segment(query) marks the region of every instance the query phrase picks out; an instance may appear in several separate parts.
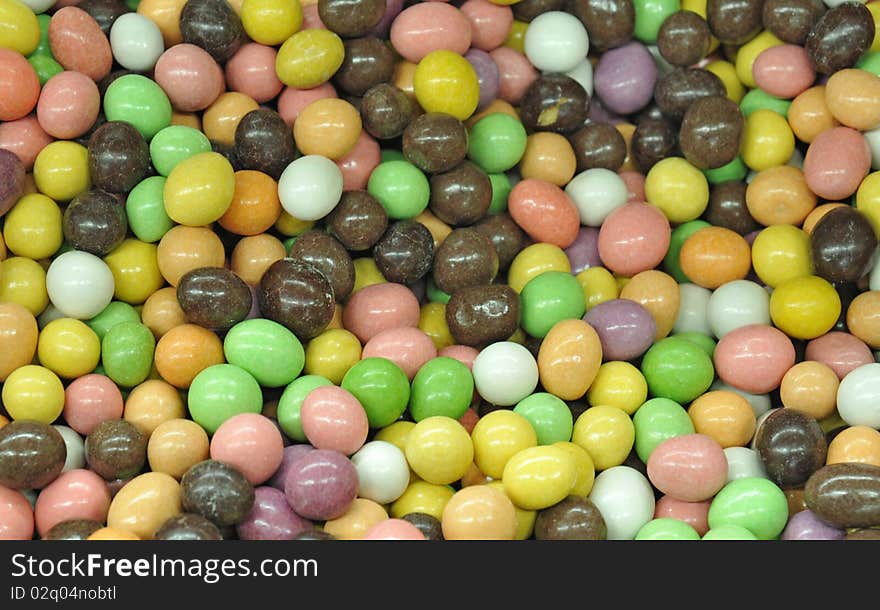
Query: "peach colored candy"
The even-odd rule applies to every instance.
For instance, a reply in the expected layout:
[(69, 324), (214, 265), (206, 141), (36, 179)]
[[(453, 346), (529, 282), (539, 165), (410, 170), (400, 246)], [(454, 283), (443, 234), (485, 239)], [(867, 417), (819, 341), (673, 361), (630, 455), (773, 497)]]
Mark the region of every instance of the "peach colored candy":
[(178, 388), (185, 389), (189, 387), (192, 381), (201, 371), (210, 366), (224, 362), (222, 342), (216, 334), (209, 330), (193, 324), (184, 324), (173, 328), (163, 335), (156, 345), (154, 358), (157, 371), (164, 380)]
[(460, 10), (468, 20), (471, 26), (472, 36), (471, 46), (478, 49), (488, 52), (502, 45), (507, 37), (513, 22), (513, 10), (508, 6), (493, 3), (486, 0), (468, 0), (461, 5)]
[(355, 498), (350, 507), (342, 516), (325, 522), (323, 530), (339, 540), (361, 540), (368, 530), (375, 525), (389, 518), (385, 509), (379, 503), (363, 498)]
[(207, 434), (201, 426), (191, 420), (185, 419), (174, 419), (161, 423), (153, 432), (148, 443), (147, 452), (150, 469), (155, 472), (162, 472), (179, 480), (191, 466), (210, 457), (210, 446)]
[(543, 180), (533, 179), (521, 180), (511, 191), (508, 200), (508, 210), (514, 221), (535, 241), (554, 244), (564, 249), (573, 243), (576, 238), (580, 225), (580, 218), (576, 207), (568, 196), (559, 186)]
[(870, 130), (880, 126), (880, 77), (861, 69), (850, 68), (837, 71), (826, 82), (825, 96), (826, 103), (834, 118), (844, 125), (862, 131)]
[(362, 344), (366, 344), (370, 339), (384, 330), (405, 327), (417, 327), (420, 319), (420, 307), (416, 297), (406, 286), (394, 283), (381, 283), (364, 287), (353, 294), (345, 308), (342, 315), (344, 327), (356, 335)]
[(773, 326), (758, 324), (754, 324), (735, 329), (719, 340), (714, 353), (714, 364), (719, 377), (727, 384), (744, 391), (755, 394), (765, 394), (779, 387), (784, 374), (795, 364), (795, 350), (790, 338)]
[(159, 269), (162, 275), (171, 286), (176, 286), (181, 277), (189, 271), (202, 267), (225, 267), (225, 252), (223, 244), (219, 237), (208, 227), (191, 227), (179, 225), (174, 227), (165, 234), (160, 241), (157, 250), (157, 257)]
[(34, 527), (34, 518), (32, 508), (26, 497), (19, 491), (0, 486), (0, 540), (32, 540)]
[(136, 477), (124, 485), (113, 498), (107, 516), (107, 526), (111, 528), (128, 532), (143, 539), (152, 539), (153, 535), (166, 520), (182, 512), (182, 502), (180, 485), (173, 477), (163, 473), (150, 472)]
[[(632, 154), (632, 139), (636, 126), (631, 123), (623, 122), (615, 124), (615, 127), (624, 139), (626, 147), (626, 155), (622, 164), (618, 172), (633, 171), (639, 170)], [(644, 202), (644, 198), (640, 200)]]
[(880, 432), (867, 426), (852, 426), (842, 431), (829, 443), (826, 464), (843, 463), (865, 463), (880, 467)]
[(445, 540), (514, 540), (517, 528), (516, 508), (503, 491), (488, 485), (478, 485), (465, 488), (455, 493), (443, 509), (441, 523), (443, 533)]
[(680, 253), (680, 261), (682, 272), (694, 283), (705, 288), (714, 289), (728, 282), (746, 278), (751, 266), (751, 251), (748, 243), (741, 235), (727, 228), (714, 226), (702, 228), (685, 240)]
[(508, 102), (500, 98), (496, 98), (465, 121), (465, 124), (470, 130), (477, 121), (490, 114), (501, 113), (507, 114), (519, 120), (519, 115), (517, 109)]
[(310, 444), (319, 449), (326, 449), (336, 451), (350, 456), (363, 446), (369, 431), (369, 425), (366, 413), (357, 398), (345, 389), (335, 386), (324, 386), (312, 390), (304, 399), (301, 409), (301, 418), (303, 431)]
[(780, 391), (780, 398), (783, 406), (802, 412), (818, 420), (825, 419), (833, 414), (836, 406), (836, 399), (839, 381), (834, 371), (825, 364), (814, 361), (804, 361), (795, 365), (787, 371), (781, 382)]
[(825, 85), (818, 85), (801, 92), (792, 102), (788, 112), (787, 117), (792, 130), (799, 140), (809, 143), (820, 133), (840, 124), (834, 117), (827, 105), (825, 97)]
[(342, 173), (343, 179), (343, 190), (362, 190), (366, 189), (370, 175), (381, 160), (381, 150), (378, 142), (369, 135), (366, 131), (362, 130), (352, 149), (344, 156), (335, 161)]
[(830, 202), (817, 206), (804, 220), (802, 226), (803, 231), (809, 235), (811, 234), (816, 225), (822, 217), (835, 208), (848, 205), (840, 202)]
[(0, 381), (4, 381), (8, 375), (18, 368), (31, 363), (35, 356), (38, 339), (38, 327), (37, 322), (32, 313), (20, 304), (9, 302), (2, 302), (0, 306), (0, 359)]
[(451, 232), (452, 228), (438, 218), (437, 218), (428, 208), (412, 219), (427, 227), (432, 236), (435, 250), (440, 245)]
[(227, 91), (219, 96), (204, 112), (202, 116), (202, 128), (205, 135), (211, 140), (232, 146), (235, 140), (235, 131), (242, 118), (251, 111), (259, 108), (259, 104), (249, 96), (239, 92)]
[(628, 277), (657, 266), (663, 259), (669, 246), (671, 231), (667, 218), (658, 208), (642, 203), (635, 202), (626, 204), (612, 211), (601, 226), (598, 241), (599, 255), (605, 266), (613, 272)]
[[(17, 120), (4, 122), (0, 118), (0, 147), (8, 150), (17, 155), (25, 167), (25, 171), (30, 171), (39, 152), (54, 140), (41, 127), (35, 115), (29, 115)], [(0, 92), (2, 92), (2, 84), (0, 84)], [(0, 100), (4, 96), (0, 94)], [(0, 49), (1, 54), (4, 49)]]
[(841, 381), (851, 370), (875, 361), (869, 346), (860, 339), (849, 333), (838, 331), (832, 331), (807, 343), (805, 354), (806, 359), (823, 363), (832, 369)]
[(273, 263), (285, 257), (285, 250), (282, 242), (270, 234), (263, 233), (257, 235), (249, 236), (239, 240), (233, 250), (230, 264), (231, 270), (247, 283), (252, 286), (256, 286), (267, 268)]
[(437, 351), (432, 340), (422, 330), (412, 327), (402, 327), (383, 331), (371, 338), (363, 348), (362, 358), (373, 357), (382, 357), (390, 360), (400, 367), (411, 381), (423, 364), (437, 356)]
[(136, 426), (148, 439), (152, 434), (162, 423), (184, 417), (186, 412), (183, 400), (179, 391), (174, 386), (160, 379), (149, 379), (131, 390), (125, 403), (123, 419)]
[(307, 106), (318, 99), (334, 98), (338, 97), (335, 89), (331, 83), (327, 82), (311, 89), (298, 89), (286, 86), (279, 96), (277, 104), (279, 114), (288, 126), (292, 126), (299, 114)]
[(137, 12), (153, 21), (161, 31), (166, 49), (183, 41), (180, 29), (180, 15), (187, 0), (141, 0), (137, 6)]
[(117, 385), (108, 377), (98, 374), (90, 374), (76, 379), (66, 388), (63, 414), (68, 426), (84, 436), (89, 434), (102, 422), (109, 419), (118, 419), (122, 417), (123, 411), (123, 397)]
[(59, 522), (71, 519), (90, 519), (100, 522), (105, 522), (111, 501), (110, 491), (105, 481), (91, 470), (77, 469), (62, 474), (39, 493), (35, 507), (36, 526), (41, 537)]
[(759, 54), (752, 65), (752, 73), (758, 87), (770, 95), (785, 99), (793, 98), (811, 86), (815, 78), (815, 72), (811, 64), (808, 53), (803, 47), (791, 44), (785, 44), (767, 48)]
[(825, 199), (838, 200), (846, 198), (856, 192), (862, 180), (870, 172), (871, 162), (871, 152), (868, 144), (862, 133), (847, 127), (834, 127), (818, 135), (808, 147), (804, 161), (803, 170), (807, 185), (813, 193)]
[(253, 486), (267, 481), (275, 472), (282, 463), (284, 444), (278, 428), (264, 415), (252, 413), (241, 413), (228, 419), (221, 424), (212, 437), (210, 445), (210, 454), (212, 459), (230, 464), (239, 470)]
[(154, 70), (154, 78), (168, 96), (173, 106), (179, 111), (188, 112), (203, 110), (211, 105), (225, 89), (225, 81), (223, 70), (207, 52), (194, 44), (182, 43), (169, 48), (159, 57)]
[(225, 76), (227, 85), (230, 90), (241, 92), (249, 96), (259, 103), (265, 103), (275, 98), (281, 91), (283, 86), (275, 71), (276, 49), (256, 43), (249, 43), (242, 46), (227, 62), (225, 68)]
[(372, 526), (365, 534), (363, 540), (426, 540), (421, 531), (409, 522), (402, 519), (387, 519)]
[(186, 317), (176, 297), (176, 290), (173, 286), (161, 289), (149, 296), (143, 306), (141, 316), (143, 324), (147, 326), (157, 339), (161, 338), (165, 333), (175, 327), (186, 323)]
[(655, 321), (657, 330), (655, 336), (656, 340), (666, 337), (671, 331), (677, 317), (680, 303), (680, 293), (679, 286), (673, 277), (661, 271), (655, 270), (648, 270), (635, 275), (625, 284), (620, 293), (620, 298), (635, 301), (642, 305), (651, 315)]
[(35, 71), (25, 58), (15, 51), (0, 47), (0, 122), (17, 120), (31, 112), (36, 104), (40, 91), (40, 83)]
[(576, 400), (584, 396), (597, 375), (602, 359), (602, 348), (598, 333), (586, 322), (579, 319), (562, 320), (551, 328), (541, 344), (537, 360), (541, 383), (545, 390), (564, 400)]
[(406, 60), (416, 63), (430, 53), (437, 50), (448, 50), (463, 55), (471, 45), (471, 23), (463, 13), (453, 6), (435, 2), (414, 4), (401, 12), (393, 21), (390, 30), (390, 41), (396, 51)]
[(98, 88), (93, 80), (79, 72), (65, 71), (50, 78), (43, 87), (37, 106), (36, 115), (41, 126), (48, 135), (60, 139), (74, 139), (84, 134), (94, 123), (100, 110), (101, 98)]
[(628, 193), (628, 202), (644, 202), (646, 198), (645, 191), (645, 176), (638, 172), (629, 170), (619, 172), (619, 175), (626, 185)]
[(526, 148), (519, 165), (521, 177), (541, 179), (563, 187), (569, 182), (574, 175), (576, 168), (576, 161), (573, 149), (567, 139), (560, 134), (549, 132), (537, 132), (528, 136)]
[(722, 447), (715, 439), (703, 434), (688, 434), (667, 439), (659, 444), (651, 453), (647, 463), (647, 475), (652, 484), (659, 490), (677, 499), (689, 502), (701, 502), (711, 499), (726, 483), (728, 470), (728, 463)]
[(692, 402), (688, 409), (688, 414), (694, 426), (696, 433), (709, 436), (724, 448), (747, 445), (754, 436), (757, 424), (754, 411), (747, 400), (741, 395), (732, 391), (718, 390), (705, 393)]
[(851, 302), (846, 314), (847, 327), (852, 334), (867, 344), (872, 349), (880, 349), (880, 291), (867, 291), (860, 294)]
[(805, 170), (786, 165), (772, 167), (758, 172), (746, 189), (746, 205), (749, 212), (756, 221), (765, 226), (780, 224), (800, 225), (806, 217), (816, 206), (816, 195), (810, 189), (805, 171), (807, 166), (805, 162)]
[(109, 73), (112, 67), (113, 59), (111, 48), (108, 38), (104, 35), (95, 19), (85, 11), (77, 7), (67, 6), (55, 12), (50, 21), (48, 31), (49, 44), (54, 58), (67, 70), (73, 70), (84, 74), (95, 81), (99, 81)]
[(498, 47), (489, 53), (492, 58), (498, 66), (500, 78), (499, 97), (510, 104), (518, 104), (527, 89), (537, 77), (538, 73), (529, 61), (525, 55), (509, 47)]
[(676, 499), (667, 495), (663, 495), (656, 503), (655, 507), (654, 518), (673, 518), (684, 522), (692, 526), (700, 536), (704, 535), (709, 529), (708, 520), (708, 514), (711, 503), (710, 500), (699, 502), (688, 502)]

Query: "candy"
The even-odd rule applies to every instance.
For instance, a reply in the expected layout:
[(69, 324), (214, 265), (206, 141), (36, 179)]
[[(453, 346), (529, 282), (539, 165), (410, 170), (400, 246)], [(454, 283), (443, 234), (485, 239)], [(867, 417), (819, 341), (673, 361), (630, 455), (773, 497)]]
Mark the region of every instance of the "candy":
[(36, 528), (41, 537), (45, 537), (56, 525), (71, 519), (84, 519), (103, 522), (107, 519), (111, 501), (110, 493), (105, 481), (89, 470), (78, 469), (62, 474), (44, 489), (38, 497), (34, 510)]
[(599, 510), (607, 527), (607, 539), (612, 540), (624, 540), (633, 539), (638, 532), (652, 517), (655, 507), (654, 495), (649, 482), (641, 473), (627, 466), (615, 466), (598, 475), (589, 498)]
[(876, 498), (880, 490), (880, 467), (868, 464), (851, 463), (827, 465), (815, 472), (809, 479), (805, 487), (806, 506), (824, 522), (841, 527), (865, 527), (867, 523), (877, 522), (877, 509)]
[[(54, 428), (38, 421), (12, 421), (0, 429), (0, 456), (0, 484), (4, 488), (20, 490), (43, 488), (58, 477), (64, 465), (66, 454), (66, 448), (62, 437)], [(6, 388), (10, 386), (8, 379), (4, 388), (4, 403), (9, 404), (6, 400)]]
[(206, 460), (196, 464), (187, 470), (180, 482), (179, 492), (181, 496), (183, 511), (199, 514), (213, 522), (216, 526), (221, 527), (237, 524), (245, 518), (253, 506), (255, 499), (254, 490), (242, 473), (232, 466), (213, 460)]
[(203, 428), (191, 420), (179, 419), (171, 419), (160, 424), (155, 428), (150, 436), (147, 447), (147, 453), (150, 469), (155, 472), (161, 472), (169, 475), (178, 480), (194, 465), (209, 458), (209, 442), (208, 437)]
[(444, 508), (441, 521), (444, 540), (513, 540), (517, 527), (516, 515), (513, 504), (502, 491), (487, 485), (479, 485), (465, 488), (455, 493)]
[(152, 537), (156, 540), (222, 540), (223, 536), (217, 526), (206, 518), (194, 513), (181, 513), (170, 518), (163, 523)]

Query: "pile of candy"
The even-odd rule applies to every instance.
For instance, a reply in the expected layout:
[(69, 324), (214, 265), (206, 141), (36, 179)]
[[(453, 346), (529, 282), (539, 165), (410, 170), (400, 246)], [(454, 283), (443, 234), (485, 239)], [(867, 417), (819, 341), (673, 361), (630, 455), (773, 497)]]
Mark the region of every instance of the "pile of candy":
[(376, 0), (0, 0), (0, 539), (860, 539), (880, 537), (880, 340), (880, 170), (880, 97), (880, 3), (802, 0), (458, 0), (449, 3)]

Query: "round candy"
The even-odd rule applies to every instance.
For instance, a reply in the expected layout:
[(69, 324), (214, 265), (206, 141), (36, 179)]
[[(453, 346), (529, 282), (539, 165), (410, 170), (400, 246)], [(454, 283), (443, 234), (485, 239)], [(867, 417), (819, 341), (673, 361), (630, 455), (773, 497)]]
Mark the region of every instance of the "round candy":
[(219, 460), (235, 467), (245, 476), (252, 485), (263, 483), (277, 470), (282, 461), (283, 443), (280, 433), (272, 421), (265, 417), (254, 413), (242, 413), (229, 418), (220, 425), (212, 436), (210, 448), (211, 459)]
[(517, 119), (503, 113), (491, 113), (480, 119), (471, 127), (467, 141), (467, 156), (488, 173), (496, 173), (506, 171), (515, 166), (521, 159), (527, 147), (527, 135), (524, 127)]
[(356, 398), (349, 392), (341, 388), (333, 387), (321, 387), (313, 390), (305, 398), (301, 407), (300, 414), (303, 431), (309, 442), (318, 449), (330, 449), (349, 456), (357, 451), (365, 442), (369, 429), (366, 412)]
[(525, 509), (538, 510), (554, 505), (566, 497), (576, 482), (577, 474), (573, 458), (564, 449), (551, 445), (523, 449), (510, 458), (505, 465), (502, 477), (505, 492), (515, 505)]
[(525, 448), (537, 446), (537, 435), (529, 420), (518, 413), (504, 409), (500, 409), (487, 414), (478, 421), (472, 432), (472, 438), (474, 449), (474, 460), (478, 468), (487, 475), (497, 479), (501, 478), (506, 464), (511, 457)]
[(387, 519), (370, 528), (364, 536), (363, 540), (425, 540), (424, 534), (415, 526), (407, 521), (400, 519)]
[(514, 405), (533, 392), (537, 385), (539, 374), (537, 363), (531, 353), (524, 346), (508, 341), (495, 342), (483, 349), (474, 361), (473, 374), (476, 388), (481, 397), (493, 404), (504, 406)]
[(408, 463), (415, 473), (427, 482), (440, 485), (449, 484), (462, 478), (473, 461), (474, 453), (472, 441), (466, 430), (456, 420), (442, 416), (433, 416), (420, 421), (409, 433), (405, 452)]
[(301, 413), (302, 404), (306, 396), (314, 389), (318, 387), (333, 385), (331, 381), (318, 375), (304, 375), (299, 377), (286, 387), (280, 398), (277, 407), (277, 414), (279, 425), (288, 437), (299, 442), (305, 442), (306, 438), (302, 428)]
[(288, 502), (296, 514), (308, 519), (319, 520), (331, 520), (340, 517), (348, 510), (356, 496), (358, 487), (358, 477), (356, 468), (346, 457), (336, 451), (316, 449), (299, 458), (291, 467), (286, 479), (284, 492)]
[(155, 64), (164, 49), (164, 45), (160, 29), (151, 19), (136, 13), (127, 13), (120, 16), (114, 21), (110, 31), (109, 39), (114, 59), (124, 68), (138, 72), (144, 72), (150, 70)]
[(600, 228), (598, 244), (599, 254), (605, 266), (613, 272), (628, 276), (656, 267), (665, 256), (670, 242), (670, 234), (669, 221), (657, 207), (643, 203), (628, 203), (612, 211)]
[(752, 324), (770, 324), (770, 297), (765, 289), (750, 280), (741, 279), (732, 281), (724, 284), (713, 291), (708, 304), (708, 321), (714, 336), (720, 338), (738, 328)]
[(251, 374), (262, 385), (268, 387), (280, 387), (291, 383), (303, 369), (305, 355), (302, 345), (293, 333), (283, 326), (270, 320), (256, 319), (242, 321), (233, 326), (226, 335), (223, 342), (224, 352), (227, 362), (239, 366)]
[(201, 426), (191, 420), (183, 419), (171, 419), (160, 424), (154, 429), (149, 439), (147, 449), (148, 462), (152, 471), (165, 473), (179, 480), (192, 466), (204, 460), (208, 460), (210, 455), (209, 440), (207, 434)]
[(111, 500), (110, 492), (105, 481), (91, 471), (78, 469), (63, 474), (42, 490), (38, 497), (34, 509), (35, 523), (41, 536), (46, 536), (49, 531), (58, 524), (71, 519), (87, 519), (104, 522), (107, 518)]
[(632, 540), (641, 528), (652, 519), (655, 509), (654, 492), (647, 478), (635, 469), (627, 466), (616, 466), (598, 474), (589, 498), (599, 510), (607, 526), (607, 539), (612, 540)]
[(106, 420), (97, 425), (85, 439), (85, 456), (90, 469), (108, 481), (129, 478), (136, 475), (143, 469), (146, 459), (147, 438), (140, 430), (128, 421), (118, 420)]
[(808, 360), (799, 363), (790, 368), (783, 377), (780, 387), (780, 396), (783, 406), (796, 410), (811, 416), (819, 421), (833, 415), (836, 404), (839, 381), (834, 371), (824, 363)]
[(607, 360), (632, 360), (642, 355), (652, 345), (657, 332), (656, 323), (646, 309), (636, 302), (626, 299), (613, 299), (597, 305), (585, 314), (584, 320), (595, 329), (601, 342), (603, 357)]
[(576, 16), (560, 11), (548, 11), (533, 19), (527, 28), (524, 40), (524, 50), (527, 57), (536, 68), (544, 72), (567, 72), (575, 68), (586, 56), (589, 49), (589, 37), (585, 26)]
[(455, 493), (443, 509), (442, 524), (443, 536), (445, 540), (514, 540), (517, 528), (517, 520), (514, 505), (503, 491), (487, 485), (478, 485), (465, 488)]
[(136, 74), (128, 74), (115, 79), (106, 90), (103, 101), (104, 112), (108, 121), (124, 121), (132, 124), (140, 133), (148, 141), (163, 128), (170, 124), (172, 112), (171, 104), (167, 96), (158, 84), (146, 77)]
[(571, 412), (568, 407), (560, 398), (545, 392), (537, 392), (520, 401), (513, 410), (521, 415), (529, 422), (536, 433), (539, 445), (547, 445), (559, 442), (569, 441), (572, 437), (573, 423)]
[(381, 504), (387, 504), (395, 501), (403, 494), (409, 484), (410, 478), (410, 470), (404, 454), (398, 447), (389, 442), (380, 440), (375, 440), (363, 445), (350, 459), (357, 469), (359, 485), (358, 494), (361, 498), (365, 498)]
[(554, 325), (546, 335), (540, 347), (537, 359), (541, 384), (548, 392), (565, 400), (575, 400), (583, 396), (595, 379), (602, 361), (602, 344), (599, 336), (592, 326), (581, 320), (563, 320)]
[(64, 389), (58, 376), (50, 370), (42, 366), (28, 364), (18, 368), (7, 376), (2, 389), (2, 400), (6, 411), (13, 420), (32, 420), (48, 424), (52, 423), (61, 414), (64, 403)]
[(218, 220), (226, 211), (232, 202), (235, 185), (234, 171), (228, 160), (217, 152), (208, 152), (197, 154), (178, 163), (170, 173), (164, 187), (165, 210), (169, 217), (177, 223), (189, 226), (202, 226)]
[(771, 391), (778, 387), (785, 373), (795, 363), (795, 351), (790, 339), (783, 333), (775, 328), (765, 325), (749, 325), (737, 329), (729, 333), (719, 341), (714, 354), (714, 363), (719, 376), (726, 383), (748, 392), (759, 394)]
[(758, 538), (764, 540), (773, 539), (782, 533), (788, 519), (788, 511), (785, 496), (779, 488), (769, 480), (761, 478), (745, 478), (730, 482), (719, 492), (713, 501), (709, 513), (709, 524), (712, 529), (723, 526), (734, 525), (744, 527)]
[(706, 393), (693, 401), (688, 410), (688, 414), (693, 422), (693, 426), (696, 432), (711, 437), (724, 448), (747, 445), (753, 437), (756, 427), (755, 413), (749, 402), (742, 396), (729, 390), (715, 390)]
[(3, 508), (3, 517), (0, 521), (0, 540), (32, 540), (34, 531), (34, 518), (32, 508), (26, 497), (18, 491), (2, 487), (0, 491), (0, 504)]
[(866, 426), (852, 426), (841, 431), (828, 445), (827, 464), (854, 462), (872, 464), (880, 467), (880, 432)]
[(154, 355), (156, 368), (160, 376), (171, 385), (180, 388), (188, 388), (196, 376), (207, 367), (223, 363), (223, 346), (216, 334), (202, 327), (191, 324), (181, 324), (172, 328), (162, 335), (156, 346)]
[(240, 13), (242, 26), (250, 38), (264, 45), (278, 45), (282, 43), (300, 29), (303, 19), (303, 9), (299, 1), (292, 2), (273, 0), (247, 0), (240, 4), (241, 9)]
[(634, 429), (633, 422), (625, 411), (616, 407), (597, 405), (589, 408), (580, 415), (575, 423), (571, 438), (573, 443), (586, 450), (592, 459), (597, 470), (605, 470), (623, 464), (632, 449), (634, 441)]
[(877, 407), (876, 398), (880, 389), (880, 364), (870, 363), (858, 367), (848, 373), (840, 383), (837, 394), (837, 409), (842, 419), (851, 426), (867, 426), (871, 428), (880, 429), (880, 411)]
[[(57, 430), (33, 417), (27, 417), (27, 421), (13, 421), (0, 428), (0, 487), (19, 490), (36, 489), (42, 488), (54, 481), (62, 471), (65, 462), (66, 448), (63, 438)], [(10, 383), (7, 379), (3, 392), (4, 403), (8, 406), (6, 389)]]
[(635, 438), (634, 447), (639, 459), (647, 464), (654, 449), (660, 444), (668, 439), (694, 433), (694, 427), (691, 419), (683, 408), (676, 402), (667, 398), (652, 398), (640, 406), (633, 417)]
[(688, 340), (670, 336), (653, 345), (645, 354), (640, 366), (652, 395), (670, 399), (682, 404), (692, 401), (708, 389), (714, 378), (714, 370), (711, 358), (696, 344)]
[(278, 183), (279, 196), (283, 209), (296, 218), (306, 221), (319, 219), (327, 215), (339, 201), (342, 194), (342, 174), (337, 165), (325, 157), (314, 155), (306, 155), (290, 163), (280, 176)]
[(784, 281), (777, 286), (770, 297), (770, 314), (774, 325), (791, 337), (799, 339), (812, 339), (824, 334), (833, 328), (841, 312), (840, 296), (829, 282), (817, 276), (805, 276)]
[(611, 361), (605, 363), (601, 366), (593, 383), (587, 393), (588, 403), (595, 405), (603, 405), (617, 407), (629, 414), (634, 413), (647, 398), (648, 388), (645, 378), (639, 370), (629, 362)]
[(474, 385), (473, 377), (468, 367), (458, 361), (448, 357), (438, 357), (428, 361), (418, 370), (413, 379), (409, 407), (413, 419), (418, 422), (428, 417), (442, 415), (456, 419), (463, 416), (473, 397)]
[(218, 364), (209, 367), (200, 372), (192, 381), (187, 398), (188, 407), (193, 420), (200, 424), (210, 434), (214, 434), (221, 424), (233, 416), (242, 413), (260, 413), (262, 409), (262, 393), (256, 380), (243, 369), (231, 364)]
[(429, 53), (419, 60), (413, 77), (414, 93), (418, 102), (426, 112), (445, 112), (460, 120), (464, 120), (470, 117), (476, 109), (479, 101), (479, 85), (476, 72), (470, 63), (460, 55), (448, 50), (436, 50)]
[(363, 539), (364, 535), (375, 525), (388, 519), (388, 514), (382, 506), (371, 500), (359, 497), (355, 499), (346, 513), (342, 516), (324, 523), (322, 532), (341, 540), (356, 540)]
[(255, 498), (254, 490), (243, 474), (232, 466), (215, 460), (205, 460), (194, 465), (186, 471), (180, 482), (180, 494), (182, 498), (182, 509), (187, 512), (197, 514), (208, 519), (220, 528), (236, 524), (244, 520), (254, 504)]
[(655, 447), (647, 463), (647, 475), (652, 484), (660, 491), (676, 499), (691, 502), (701, 502), (711, 498), (727, 483), (728, 463), (722, 447), (711, 437), (700, 434), (690, 434), (673, 437), (662, 442)]

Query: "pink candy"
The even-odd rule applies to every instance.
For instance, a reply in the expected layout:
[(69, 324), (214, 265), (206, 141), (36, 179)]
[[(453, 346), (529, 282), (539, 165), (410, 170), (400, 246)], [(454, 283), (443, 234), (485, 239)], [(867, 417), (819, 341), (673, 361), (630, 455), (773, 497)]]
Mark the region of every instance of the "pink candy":
[(369, 425), (367, 415), (359, 401), (348, 390), (335, 386), (324, 386), (312, 390), (303, 401), (301, 409), (301, 418), (303, 431), (310, 443), (316, 448), (336, 451), (345, 455), (351, 455), (363, 446), (369, 431)]
[(252, 485), (257, 485), (266, 481), (272, 476), (281, 464), (283, 456), (283, 441), (280, 433), (272, 421), (261, 415), (253, 413), (243, 413), (230, 418), (220, 425), (211, 440), (210, 453), (212, 459), (228, 463), (241, 471)]

